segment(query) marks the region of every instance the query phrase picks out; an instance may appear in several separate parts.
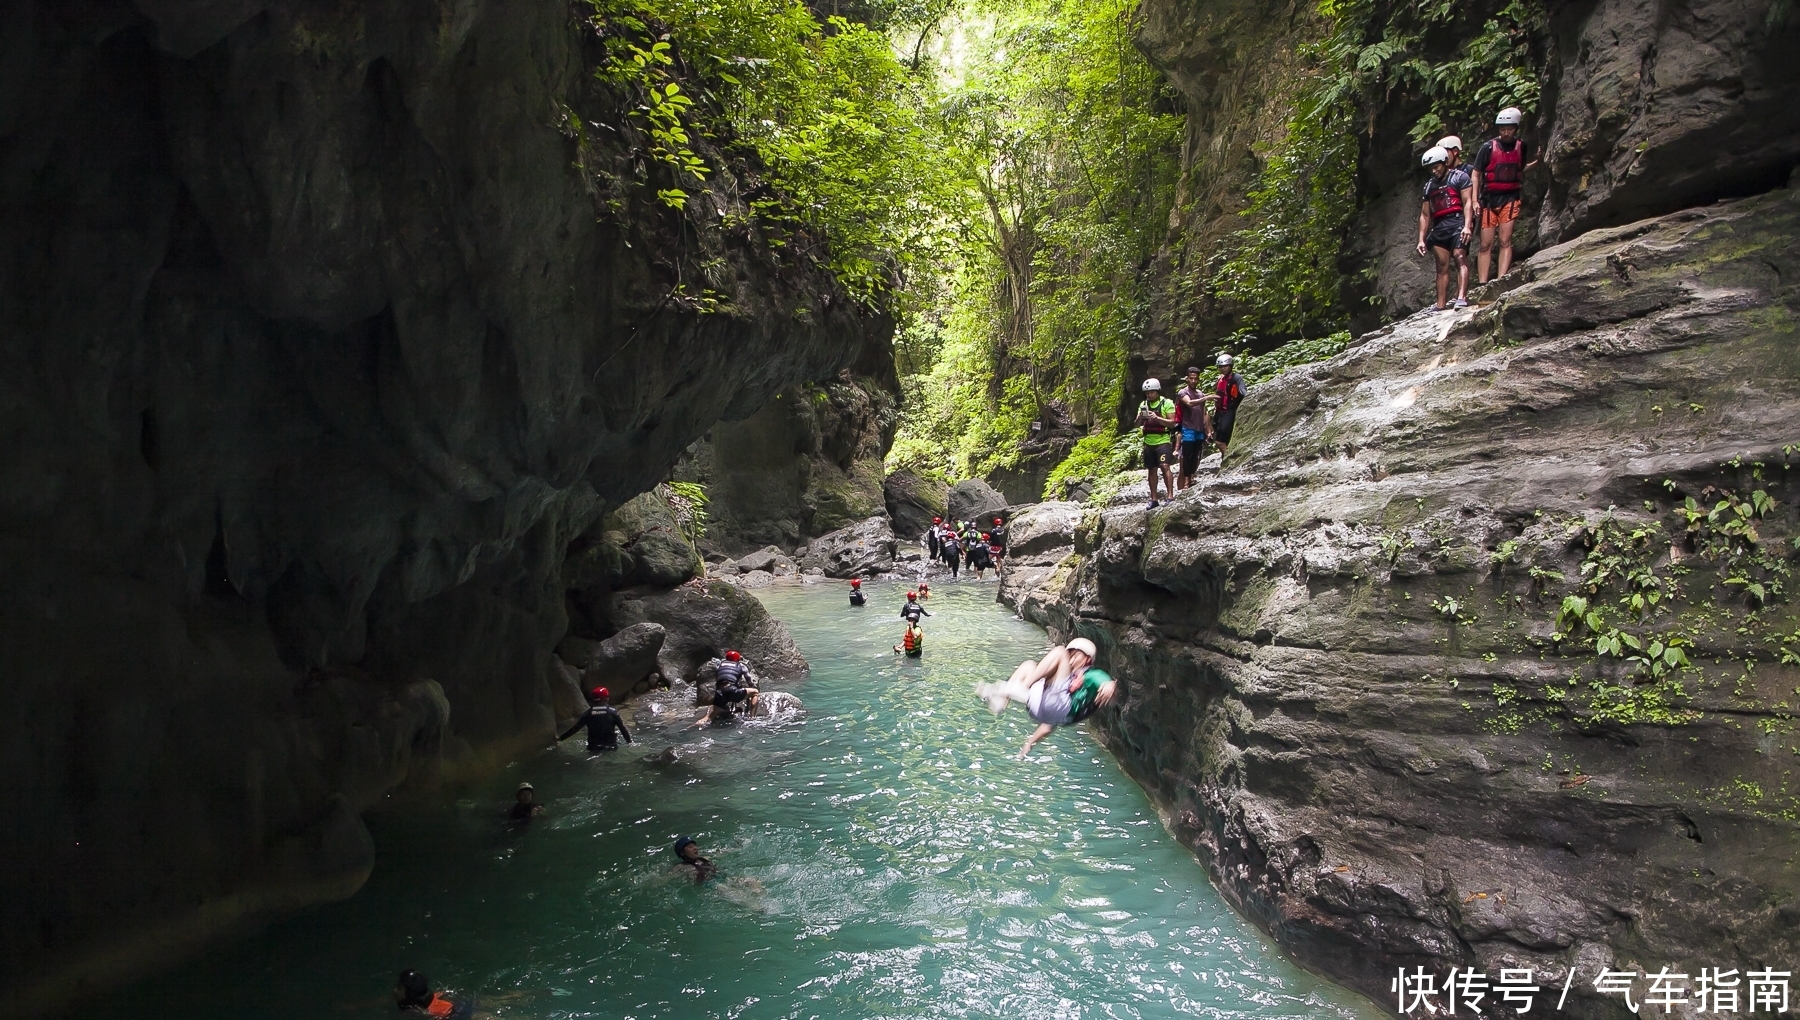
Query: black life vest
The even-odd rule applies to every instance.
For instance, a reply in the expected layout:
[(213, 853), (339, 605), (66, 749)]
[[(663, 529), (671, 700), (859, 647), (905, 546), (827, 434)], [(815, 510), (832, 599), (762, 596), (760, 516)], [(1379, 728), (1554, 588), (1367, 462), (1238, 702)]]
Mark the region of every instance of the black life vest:
[(1434, 179), (1427, 187), (1427, 199), (1430, 205), (1431, 214), (1434, 221), (1453, 215), (1461, 215), (1463, 211), (1461, 191), (1450, 183), (1450, 174), (1447, 173), (1444, 181), (1440, 182)]
[(1496, 138), (1489, 142), (1488, 162), (1483, 179), (1483, 189), (1488, 192), (1511, 193), (1520, 191), (1524, 156), (1524, 146), (1523, 141), (1515, 138), (1510, 149), (1503, 147), (1501, 139)]
[(730, 686), (743, 686), (742, 682), (745, 674), (745, 668), (741, 663), (727, 660), (720, 663), (716, 670), (715, 688)]

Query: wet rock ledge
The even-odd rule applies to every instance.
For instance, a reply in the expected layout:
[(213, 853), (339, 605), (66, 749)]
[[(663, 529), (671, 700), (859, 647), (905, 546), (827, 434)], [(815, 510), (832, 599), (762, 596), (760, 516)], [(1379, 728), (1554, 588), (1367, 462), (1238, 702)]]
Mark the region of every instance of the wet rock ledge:
[[(1596, 232), (1540, 253), (1469, 314), (1414, 317), (1372, 335), (1337, 359), (1295, 370), (1260, 388), (1245, 405), (1226, 471), (1153, 513), (1124, 500), (1099, 511), (1046, 504), (1013, 524), (1021, 554), (1007, 577), (1007, 601), (1060, 634), (1087, 634), (1130, 687), (1124, 707), (1097, 719), (1101, 736), (1161, 804), (1172, 831), (1197, 851), (1228, 898), (1306, 964), (1386, 1002), (1395, 967), (1533, 968), (1544, 984), (1578, 971), (1565, 1012), (1577, 1017), (1629, 1016), (1621, 999), (1593, 992), (1598, 969), (1788, 968), (1800, 955), (1800, 752), (1794, 565), (1800, 485), (1800, 339), (1796, 333), (1800, 198), (1788, 189)], [(1622, 633), (1639, 642), (1595, 652)]]

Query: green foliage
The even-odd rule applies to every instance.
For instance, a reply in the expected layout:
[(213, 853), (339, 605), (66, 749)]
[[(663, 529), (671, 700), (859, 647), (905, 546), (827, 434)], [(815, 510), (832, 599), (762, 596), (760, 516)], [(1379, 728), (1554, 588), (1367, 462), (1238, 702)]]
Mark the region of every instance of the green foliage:
[(1354, 339), (1350, 331), (1341, 331), (1321, 337), (1294, 340), (1263, 354), (1247, 354), (1240, 358), (1236, 368), (1247, 384), (1254, 385), (1269, 380), (1287, 369), (1330, 359), (1353, 346)]
[(599, 76), (639, 99), (632, 116), (646, 132), (650, 159), (667, 168), (667, 180), (651, 185), (661, 203), (683, 209), (706, 185), (714, 169), (693, 149), (696, 134), (727, 151), (751, 156), (773, 188), (745, 182), (753, 217), (771, 246), (826, 264), (853, 296), (871, 305), (888, 301), (910, 267), (936, 260), (939, 225), (935, 210), (950, 186), (938, 139), (926, 121), (931, 82), (914, 74), (895, 56), (884, 33), (842, 18), (819, 19), (800, 0), (748, 0), (722, 5), (700, 0), (589, 0), (609, 58)]
[(698, 483), (682, 481), (671, 481), (664, 484), (663, 495), (678, 523), (682, 528), (690, 544), (696, 544), (706, 533), (706, 523), (709, 517), (706, 509), (709, 499), (704, 487)]
[[(938, 123), (945, 156), (957, 170), (966, 201), (947, 205), (960, 244), (937, 278), (914, 277), (919, 312), (904, 318), (895, 343), (909, 410), (889, 466), (929, 462), (954, 475), (983, 472), (1013, 462), (1030, 422), (1052, 404), (1082, 427), (1109, 421), (1123, 384), (1125, 352), (1142, 331), (1150, 299), (1143, 272), (1166, 234), (1183, 124), (1168, 84), (1132, 46), (1134, 0), (980, 0), (966, 6), (954, 33), (959, 45), (938, 55), (946, 83)], [(996, 424), (992, 409), (996, 400), (1023, 415)]]
[(1047, 500), (1068, 499), (1076, 487), (1088, 487), (1091, 501), (1104, 503), (1119, 487), (1119, 474), (1130, 472), (1140, 445), (1135, 433), (1120, 435), (1097, 433), (1085, 437), (1076, 443), (1070, 454), (1054, 468), (1048, 477), (1043, 497)]

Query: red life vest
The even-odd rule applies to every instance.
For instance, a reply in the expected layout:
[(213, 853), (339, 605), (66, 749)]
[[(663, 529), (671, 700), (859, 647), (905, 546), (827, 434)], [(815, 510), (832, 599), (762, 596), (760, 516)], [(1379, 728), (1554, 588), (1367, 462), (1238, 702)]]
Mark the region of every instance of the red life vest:
[(903, 647), (905, 651), (910, 652), (916, 650), (918, 646), (917, 635), (916, 631), (910, 629), (903, 635)]
[(1453, 215), (1461, 215), (1463, 211), (1462, 199), (1460, 190), (1450, 185), (1447, 173), (1444, 182), (1433, 181), (1427, 192), (1432, 217), (1434, 221)]
[(1218, 409), (1220, 413), (1231, 411), (1240, 403), (1243, 397), (1243, 392), (1237, 381), (1236, 373), (1227, 372), (1220, 377), (1215, 385), (1218, 396)]
[(426, 1007), (426, 1012), (430, 1015), (436, 1017), (448, 1017), (454, 1012), (455, 1006), (454, 1002), (438, 993), (434, 992), (431, 996), (430, 1000)]
[(1489, 141), (1488, 163), (1483, 178), (1484, 191), (1500, 193), (1512, 193), (1520, 190), (1523, 165), (1524, 145), (1521, 140), (1515, 138), (1510, 149), (1503, 148), (1500, 138)]

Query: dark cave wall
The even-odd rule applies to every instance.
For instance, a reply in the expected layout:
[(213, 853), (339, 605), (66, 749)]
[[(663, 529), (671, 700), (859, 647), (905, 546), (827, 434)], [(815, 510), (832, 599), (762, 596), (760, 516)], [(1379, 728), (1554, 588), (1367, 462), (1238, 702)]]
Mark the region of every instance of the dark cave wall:
[[(537, 741), (548, 730), (547, 656), (566, 628), (560, 573), (567, 544), (603, 512), (651, 486), (718, 416), (747, 416), (784, 386), (850, 365), (877, 324), (854, 308), (821, 270), (783, 263), (754, 231), (719, 228), (755, 175), (708, 150), (720, 171), (682, 214), (646, 200), (661, 184), (622, 102), (594, 80), (595, 46), (570, 5), (505, 2), (106, 2), (9, 4), (0, 33), (0, 489), (0, 760), (9, 776), (0, 811), (22, 823), (0, 835), (0, 1013), (30, 1014), (270, 913), (355, 891), (372, 854), (358, 814), (408, 777), (467, 767)], [(721, 312), (701, 315), (673, 291), (681, 272), (729, 296)]]

